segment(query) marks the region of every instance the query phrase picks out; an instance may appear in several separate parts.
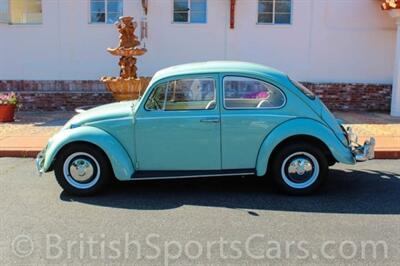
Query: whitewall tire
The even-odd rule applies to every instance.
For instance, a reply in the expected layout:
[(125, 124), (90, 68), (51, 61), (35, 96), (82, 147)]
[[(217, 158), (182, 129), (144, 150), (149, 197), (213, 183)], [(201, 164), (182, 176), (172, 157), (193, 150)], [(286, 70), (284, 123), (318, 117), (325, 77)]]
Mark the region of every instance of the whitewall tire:
[(323, 152), (319, 148), (306, 143), (290, 144), (277, 152), (272, 160), (271, 171), (275, 181), (282, 190), (290, 194), (294, 194), (298, 195), (311, 193), (318, 189), (323, 182), (328, 172), (328, 164), (327, 159)]
[(111, 178), (112, 174), (111, 167), (107, 157), (100, 149), (90, 144), (81, 143), (76, 145), (72, 144), (62, 149), (57, 156), (54, 169), (56, 178), (61, 187), (68, 193), (82, 196), (96, 194), (105, 188)]

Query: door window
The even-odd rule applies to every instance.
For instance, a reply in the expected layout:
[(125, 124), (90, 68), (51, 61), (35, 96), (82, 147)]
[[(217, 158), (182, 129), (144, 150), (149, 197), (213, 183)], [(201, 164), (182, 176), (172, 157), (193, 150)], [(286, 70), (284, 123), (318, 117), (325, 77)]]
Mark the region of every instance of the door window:
[(244, 109), (267, 108), (279, 108), (284, 105), (286, 100), (284, 95), (282, 91), (278, 88), (272, 84), (255, 79), (248, 78), (242, 77), (224, 77), (224, 104), (225, 108), (230, 109)]
[(200, 79), (182, 79), (160, 84), (155, 88), (145, 105), (145, 110), (156, 111), (171, 111), (194, 110), (210, 110), (216, 108), (216, 96), (215, 83), (214, 79), (206, 78), (202, 78)]

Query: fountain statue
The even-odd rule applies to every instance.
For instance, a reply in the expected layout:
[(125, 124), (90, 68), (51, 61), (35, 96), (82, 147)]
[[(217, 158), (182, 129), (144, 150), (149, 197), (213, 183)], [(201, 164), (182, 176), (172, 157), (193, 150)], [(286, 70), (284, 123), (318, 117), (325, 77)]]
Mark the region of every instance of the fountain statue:
[(145, 91), (151, 79), (147, 77), (137, 77), (136, 57), (144, 54), (148, 51), (144, 48), (140, 48), (140, 42), (134, 33), (137, 26), (136, 22), (133, 21), (133, 17), (120, 17), (119, 21), (116, 25), (120, 34), (119, 37), (120, 40), (118, 48), (108, 48), (107, 50), (111, 55), (120, 56), (119, 64), (120, 68), (120, 77), (102, 77), (100, 81), (104, 82), (108, 90), (112, 92), (115, 99), (119, 101), (137, 99)]

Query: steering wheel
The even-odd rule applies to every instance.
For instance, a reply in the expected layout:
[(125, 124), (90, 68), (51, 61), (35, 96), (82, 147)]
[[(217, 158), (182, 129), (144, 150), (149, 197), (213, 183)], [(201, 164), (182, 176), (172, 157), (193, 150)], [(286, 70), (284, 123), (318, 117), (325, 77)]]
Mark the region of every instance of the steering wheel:
[(206, 106), (205, 109), (208, 110), (212, 105), (216, 103), (216, 101), (215, 100), (211, 100)]

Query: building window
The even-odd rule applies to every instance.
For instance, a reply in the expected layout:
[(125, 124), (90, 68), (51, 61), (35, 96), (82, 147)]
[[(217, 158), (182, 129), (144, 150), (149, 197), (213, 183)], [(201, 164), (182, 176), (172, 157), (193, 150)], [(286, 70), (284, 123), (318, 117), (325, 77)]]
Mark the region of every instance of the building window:
[(42, 24), (42, 5), (41, 0), (0, 0), (0, 22), (4, 23), (15, 24)]
[(258, 23), (265, 24), (291, 24), (291, 18), (292, 0), (259, 0), (258, 5)]
[(112, 24), (118, 21), (119, 17), (123, 15), (123, 0), (90, 0), (90, 22), (93, 23), (103, 23)]
[(177, 23), (206, 23), (207, 17), (207, 0), (174, 0), (173, 21)]

